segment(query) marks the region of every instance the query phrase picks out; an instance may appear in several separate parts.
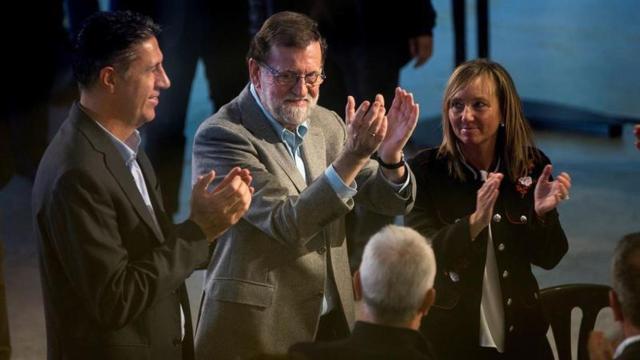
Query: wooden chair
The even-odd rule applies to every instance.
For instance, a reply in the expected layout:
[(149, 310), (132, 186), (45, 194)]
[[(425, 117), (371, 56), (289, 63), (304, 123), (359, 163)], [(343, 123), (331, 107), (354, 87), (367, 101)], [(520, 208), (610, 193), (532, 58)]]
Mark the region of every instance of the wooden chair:
[(553, 331), (558, 356), (558, 360), (571, 360), (571, 311), (577, 307), (581, 309), (583, 314), (578, 337), (577, 360), (588, 360), (587, 342), (590, 331), (593, 330), (597, 316), (601, 309), (609, 306), (608, 300), (609, 286), (592, 284), (566, 284), (540, 290), (540, 298), (542, 307)]

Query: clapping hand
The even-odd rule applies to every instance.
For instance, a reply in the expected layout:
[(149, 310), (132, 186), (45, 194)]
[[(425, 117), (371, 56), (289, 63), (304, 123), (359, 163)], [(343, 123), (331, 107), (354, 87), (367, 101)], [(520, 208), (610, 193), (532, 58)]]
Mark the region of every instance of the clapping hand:
[(476, 206), (476, 210), (469, 218), (471, 237), (474, 240), (480, 232), (490, 223), (494, 207), (499, 194), (499, 188), (504, 175), (500, 173), (489, 173), (489, 174), (486, 180), (477, 192)]
[(417, 124), (419, 113), (419, 105), (415, 103), (412, 94), (398, 87), (395, 92), (395, 96), (390, 109), (387, 115), (387, 120), (388, 126), (386, 135), (378, 151), (380, 158), (387, 163), (395, 163), (401, 160), (401, 152), (411, 136)]
[(199, 225), (207, 237), (208, 241), (213, 241), (231, 226), (238, 222), (248, 209), (251, 202), (251, 197), (254, 191), (250, 184), (252, 180), (249, 170), (236, 167), (232, 169), (218, 185), (211, 192), (207, 189), (215, 177), (215, 173), (212, 169), (210, 172), (199, 177), (193, 187), (191, 201), (191, 220)]
[(365, 101), (355, 110), (355, 99), (349, 95), (345, 111), (348, 137), (346, 144), (346, 150), (354, 154), (359, 158), (365, 160), (369, 158), (378, 148), (387, 135), (387, 120), (385, 113), (384, 100), (382, 96), (378, 94), (373, 103)]
[(536, 214), (540, 217), (557, 207), (560, 202), (569, 198), (569, 191), (571, 187), (571, 178), (569, 174), (563, 171), (554, 181), (549, 181), (552, 171), (552, 165), (548, 164), (543, 170), (536, 184), (534, 195), (534, 201)]

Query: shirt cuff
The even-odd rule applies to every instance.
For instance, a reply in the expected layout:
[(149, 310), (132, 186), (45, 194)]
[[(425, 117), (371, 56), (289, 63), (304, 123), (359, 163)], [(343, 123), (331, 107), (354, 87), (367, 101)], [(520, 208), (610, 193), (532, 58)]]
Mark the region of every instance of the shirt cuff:
[(408, 170), (409, 168), (405, 160), (404, 164), (406, 180), (401, 184), (395, 183), (386, 178), (386, 177), (382, 171), (380, 170), (381, 175), (382, 173), (382, 178), (397, 192), (395, 193), (400, 193), (404, 191), (408, 186), (410, 182), (410, 176)]
[(343, 202), (346, 202), (357, 194), (357, 185), (355, 181), (350, 185), (345, 184), (332, 165), (330, 165), (324, 172), (328, 180), (329, 184)]

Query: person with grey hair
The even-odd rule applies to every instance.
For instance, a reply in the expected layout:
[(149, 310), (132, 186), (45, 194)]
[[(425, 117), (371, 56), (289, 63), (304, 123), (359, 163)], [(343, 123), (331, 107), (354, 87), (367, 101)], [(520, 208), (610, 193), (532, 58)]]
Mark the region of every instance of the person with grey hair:
[(621, 327), (622, 339), (613, 339), (599, 331), (595, 331), (591, 334), (588, 347), (591, 360), (603, 360), (607, 359), (628, 360), (640, 358), (640, 233), (633, 233), (625, 236), (618, 244), (614, 253), (612, 268), (612, 288), (609, 295), (609, 302), (615, 319)]
[[(415, 197), (414, 177), (403, 160), (402, 150), (412, 133), (417, 121), (418, 107), (411, 94), (398, 88), (388, 114), (382, 94), (356, 108), (354, 97), (346, 99), (346, 122), (334, 112), (316, 105), (325, 76), (323, 70), (325, 43), (313, 20), (302, 14), (283, 12), (270, 16), (250, 45), (247, 62), (251, 82), (237, 97), (201, 124), (195, 136), (193, 150), (193, 175), (195, 179), (213, 165), (223, 173), (239, 166), (251, 171), (255, 191), (250, 208), (243, 218), (219, 239), (209, 264), (200, 318), (196, 333), (196, 357), (224, 359), (248, 358), (261, 353), (283, 353), (297, 341), (330, 340), (347, 337), (355, 318), (353, 294), (347, 249), (345, 219), (357, 203), (378, 214), (393, 216), (408, 213)], [(377, 161), (370, 158), (376, 153)]]
[(422, 317), (426, 315), (435, 299), (434, 279), (436, 271), (435, 257), (432, 248), (424, 237), (411, 228), (388, 225), (372, 237), (365, 247), (362, 262), (353, 279), (356, 299), (360, 301), (360, 306), (356, 324), (350, 337), (344, 340), (314, 343), (300, 343), (291, 347), (290, 355), (303, 355), (309, 359), (434, 359), (430, 345), (418, 330), (420, 326)]

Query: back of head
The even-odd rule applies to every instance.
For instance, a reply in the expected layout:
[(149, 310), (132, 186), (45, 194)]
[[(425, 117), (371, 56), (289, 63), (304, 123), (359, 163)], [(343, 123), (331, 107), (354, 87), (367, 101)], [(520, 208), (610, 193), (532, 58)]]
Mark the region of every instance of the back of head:
[(413, 229), (394, 225), (388, 225), (373, 236), (366, 245), (359, 271), (361, 280), (363, 300), (372, 314), (380, 323), (387, 324), (405, 323), (413, 319), (423, 304), (427, 291), (432, 288), (436, 270), (435, 256), (431, 247), (426, 239)]
[(318, 24), (308, 16), (294, 12), (286, 11), (275, 13), (264, 22), (261, 28), (251, 41), (247, 57), (247, 59), (254, 59), (260, 62), (266, 62), (271, 48), (276, 47), (287, 47), (303, 49), (314, 42), (320, 42), (322, 53), (324, 59), (327, 45), (325, 40), (321, 35), (318, 29)]
[(73, 65), (74, 75), (79, 85), (83, 90), (92, 86), (98, 78), (101, 69), (107, 66), (121, 67), (124, 72), (135, 55), (134, 46), (158, 34), (161, 29), (150, 18), (130, 11), (118, 11), (114, 12), (98, 12), (86, 19), (76, 40)]
[(618, 300), (621, 305), (622, 311), (624, 318), (634, 326), (640, 328), (640, 233), (634, 233), (625, 236), (618, 244), (614, 253), (612, 268), (613, 282), (613, 288), (617, 295)]

